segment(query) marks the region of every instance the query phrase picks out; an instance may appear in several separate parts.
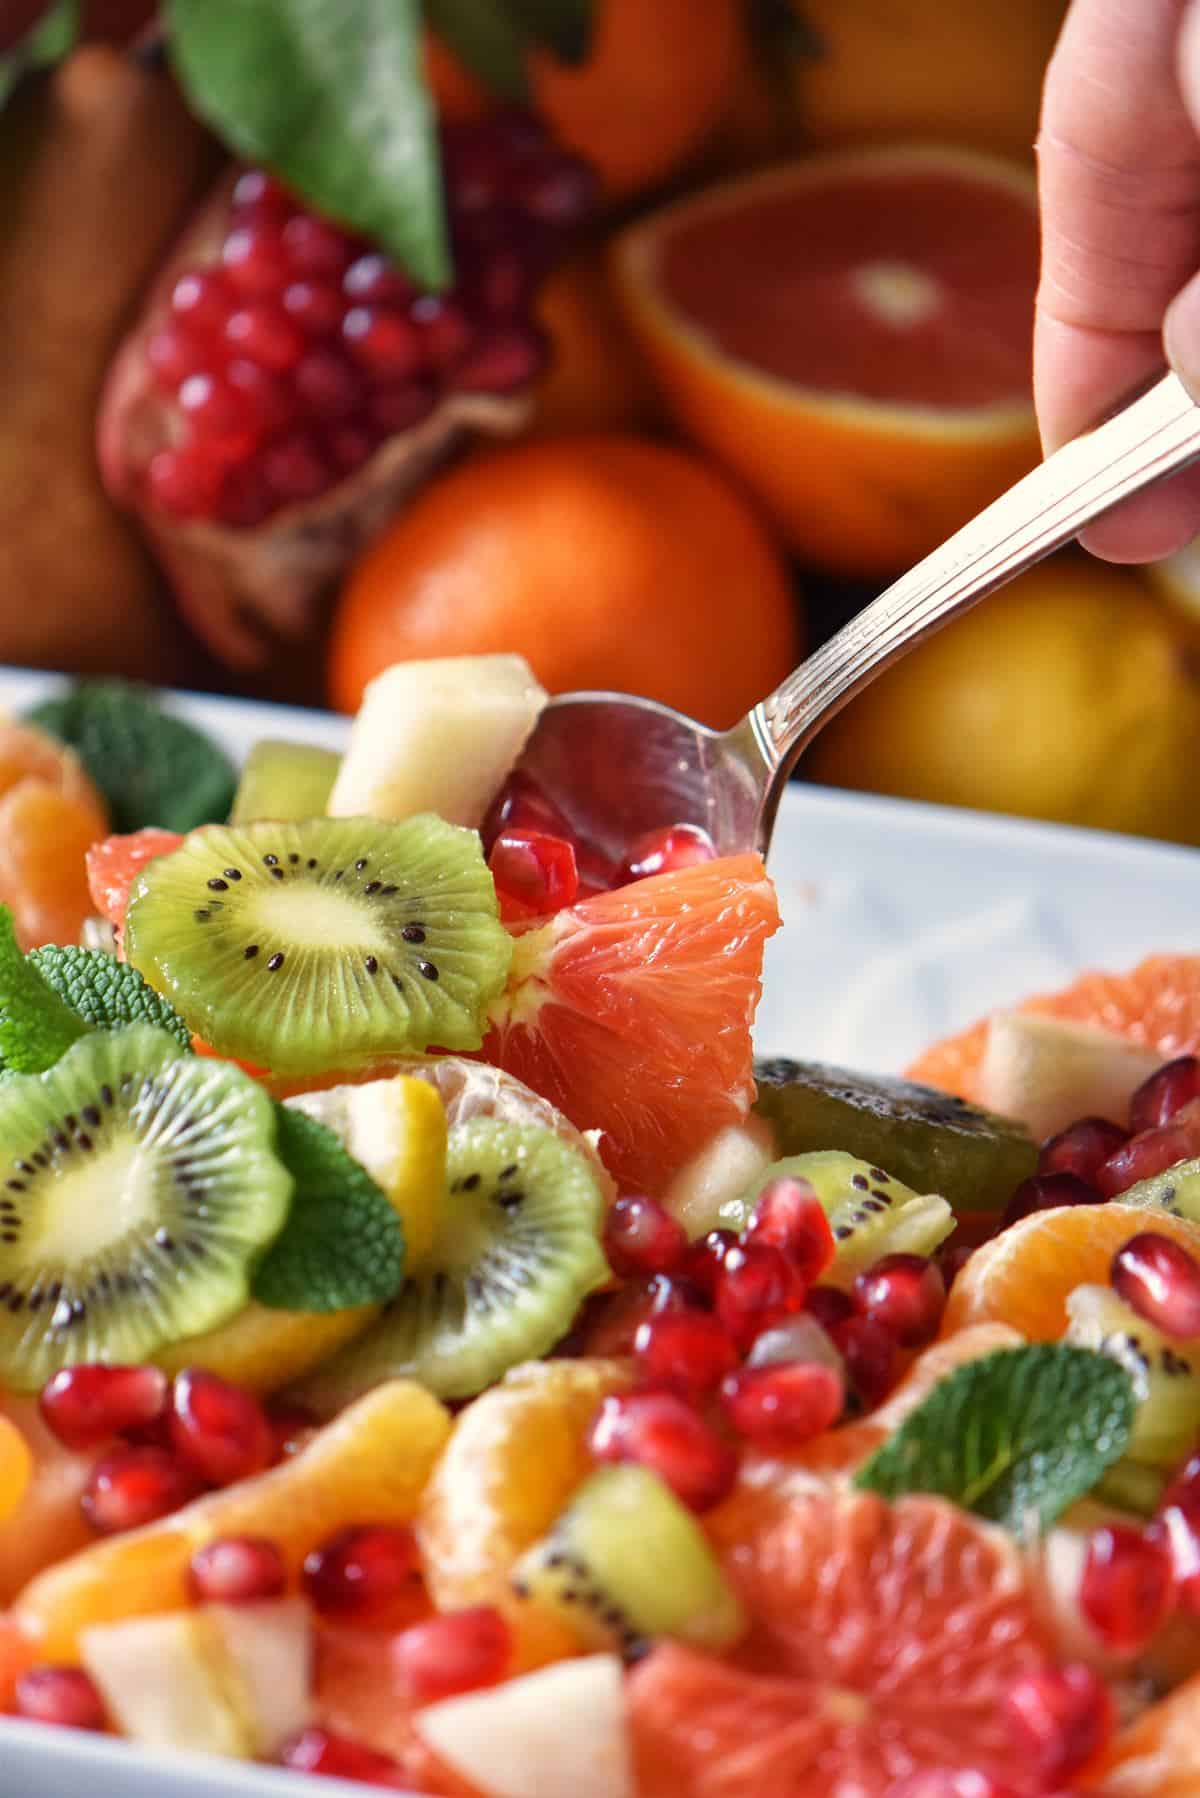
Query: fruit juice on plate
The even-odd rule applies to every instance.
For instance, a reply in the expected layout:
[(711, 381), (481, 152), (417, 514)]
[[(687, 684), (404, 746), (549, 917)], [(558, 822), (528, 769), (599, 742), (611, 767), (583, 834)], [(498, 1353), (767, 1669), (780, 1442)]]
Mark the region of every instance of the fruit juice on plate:
[(95, 746), (130, 728), (112, 693), (76, 692), (44, 724), (88, 736), (84, 769), (53, 754), (50, 781), (91, 779), (122, 829), (90, 847), (88, 943), (22, 949), (19, 890), (0, 914), (0, 1606), (0, 1706), (17, 1718), (456, 1798), (722, 1798), (867, 1793), (885, 1798), (1005, 1798), (1196, 1789), (1200, 1645), (1200, 961), (1172, 956), (1032, 1001), (928, 1052), (929, 1085), (750, 1055), (763, 948), (779, 921), (772, 885), (757, 855), (718, 857), (700, 832), (677, 826), (605, 862), (511, 769), (546, 697), (518, 657), (392, 668), (369, 688), (342, 757), (273, 739), (254, 746), (232, 794), (191, 742), (191, 814), (139, 814)]

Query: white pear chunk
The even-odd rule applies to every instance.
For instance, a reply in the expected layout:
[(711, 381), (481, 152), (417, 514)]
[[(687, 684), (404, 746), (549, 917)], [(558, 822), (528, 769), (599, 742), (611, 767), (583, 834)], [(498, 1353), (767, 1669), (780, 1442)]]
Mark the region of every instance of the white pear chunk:
[(232, 1697), (219, 1644), (200, 1611), (180, 1611), (91, 1627), (80, 1633), (81, 1662), (96, 1684), (120, 1733), (147, 1746), (185, 1750), (238, 1759), (252, 1759), (255, 1748), (245, 1721)]
[(477, 828), (521, 752), (548, 697), (523, 657), (511, 654), (406, 661), (393, 665), (369, 684), (351, 731), (350, 742), (328, 803), (329, 816), (367, 816), (397, 821), (428, 810), (454, 824)]
[(1160, 1065), (1163, 1058), (1157, 1052), (1102, 1029), (1030, 1013), (1003, 1012), (991, 1017), (979, 1078), (979, 1101), (987, 1108), (1024, 1122), (1037, 1141), (1054, 1134), (1084, 1115), (1096, 1115), (1125, 1126), (1132, 1092)]
[(664, 1204), (693, 1240), (730, 1221), (722, 1210), (754, 1186), (776, 1155), (774, 1133), (767, 1121), (753, 1116), (743, 1122), (725, 1126), (677, 1172), (664, 1193)]
[(445, 1762), (491, 1798), (633, 1798), (634, 1787), (621, 1664), (615, 1655), (601, 1654), (561, 1662), (487, 1690), (445, 1700), (416, 1712), (414, 1727)]
[(288, 1738), (300, 1732), (310, 1720), (312, 1705), (312, 1675), (313, 1641), (309, 1608), (303, 1599), (297, 1597), (235, 1605), (206, 1605), (207, 1618), (217, 1635), (236, 1688), (236, 1701), (258, 1757), (272, 1758)]

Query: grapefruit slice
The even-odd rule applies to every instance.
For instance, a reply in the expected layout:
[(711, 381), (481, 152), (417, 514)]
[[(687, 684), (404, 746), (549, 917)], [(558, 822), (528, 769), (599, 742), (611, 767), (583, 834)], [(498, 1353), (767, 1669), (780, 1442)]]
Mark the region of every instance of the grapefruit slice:
[(110, 835), (92, 846), (86, 857), (87, 880), (92, 900), (98, 912), (112, 924), (119, 941), (133, 880), (149, 860), (177, 849), (185, 839), (177, 833), (154, 827), (147, 827), (135, 833)]
[(517, 939), (508, 989), (495, 1006), (483, 1054), (557, 1106), (579, 1129), (600, 1129), (602, 1159), (624, 1189), (660, 1194), (669, 1180), (718, 1130), (745, 1117), (754, 1098), (750, 1028), (760, 992), (763, 948), (780, 923), (775, 894), (760, 857), (751, 854), (719, 859), (639, 881), (584, 901)]
[(640, 1798), (742, 1798), (751, 1793), (803, 1798), (885, 1793), (907, 1774), (963, 1767), (991, 1776), (1013, 1793), (1036, 1788), (1022, 1785), (1000, 1699), (1014, 1678), (1046, 1663), (1048, 1655), (1019, 1553), (1011, 1540), (940, 1499), (913, 1496), (890, 1505), (871, 1494), (828, 1490), (798, 1500), (731, 1551), (725, 1564), (754, 1620), (751, 1634), (732, 1660), (722, 1662), (674, 1644), (658, 1646), (628, 1682)]
[(919, 559), (1035, 463), (1039, 451), (1031, 406), (1031, 330), (1038, 261), (1038, 230), (1033, 183), (1025, 171), (983, 154), (946, 149), (890, 147), (815, 158), (764, 172), (691, 196), (634, 225), (617, 244), (613, 273), (627, 316), (676, 422), (750, 486), (803, 557), (851, 576), (895, 572)]

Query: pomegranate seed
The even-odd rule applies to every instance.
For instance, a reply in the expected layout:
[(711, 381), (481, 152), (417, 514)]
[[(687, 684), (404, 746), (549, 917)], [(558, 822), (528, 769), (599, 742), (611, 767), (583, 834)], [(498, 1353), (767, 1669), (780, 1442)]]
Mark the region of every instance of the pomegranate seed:
[(734, 1342), (745, 1349), (762, 1330), (803, 1308), (808, 1288), (802, 1276), (782, 1250), (767, 1243), (739, 1243), (727, 1251), (716, 1283), (715, 1306), (720, 1321)]
[(373, 252), (357, 257), (345, 271), (342, 282), (343, 292), (356, 304), (407, 306), (415, 297), (416, 289), (407, 275), (382, 255)]
[(176, 449), (162, 450), (152, 457), (146, 472), (146, 492), (154, 505), (177, 517), (201, 517), (211, 515), (216, 505), (222, 482), (222, 465), (199, 445), (183, 445)]
[(359, 306), (347, 312), (342, 322), (343, 341), (356, 361), (374, 376), (402, 381), (419, 372), (424, 359), (420, 338), (417, 332), (402, 314), (373, 307)]
[(84, 1517), (97, 1534), (110, 1535), (137, 1528), (173, 1512), (195, 1495), (196, 1483), (188, 1471), (169, 1451), (151, 1444), (118, 1449), (100, 1460), (91, 1473), (80, 1500)]
[(628, 1284), (614, 1292), (598, 1295), (586, 1309), (581, 1334), (582, 1353), (603, 1357), (631, 1357), (638, 1328), (649, 1317), (667, 1312), (680, 1313), (704, 1308), (703, 1295), (688, 1282), (657, 1275)]
[(569, 823), (564, 815), (529, 776), (517, 772), (509, 778), (486, 815), (481, 833), (488, 852), (503, 830), (522, 829), (573, 840)]
[(1106, 1744), (1115, 1723), (1113, 1702), (1103, 1678), (1091, 1668), (1079, 1663), (1058, 1667), (1050, 1667), (1018, 1677), (1005, 1694), (1004, 1705), (1017, 1739), (1015, 1746), (1026, 1749), (1021, 1758), (1031, 1761), (1044, 1780), (1056, 1781), (1077, 1772)]
[(288, 386), (278, 375), (248, 360), (239, 358), (230, 363), (225, 377), (231, 389), (244, 405), (247, 417), (253, 421), (261, 435), (271, 435), (290, 424), (295, 414), (295, 403)]
[(303, 1587), (314, 1606), (321, 1614), (361, 1618), (381, 1613), (404, 1591), (419, 1568), (418, 1550), (411, 1530), (387, 1525), (351, 1526), (335, 1533), (311, 1551), (303, 1563)]
[(492, 1606), (477, 1606), (441, 1614), (405, 1629), (392, 1644), (392, 1665), (403, 1691), (418, 1704), (497, 1684), (507, 1673), (512, 1655), (512, 1632), (504, 1616)]
[(687, 1395), (698, 1395), (714, 1389), (736, 1364), (737, 1354), (723, 1327), (711, 1313), (691, 1310), (680, 1313), (661, 1312), (643, 1321), (635, 1334), (634, 1353), (639, 1373), (646, 1382), (679, 1391)]
[(287, 283), (292, 272), (283, 236), (276, 224), (253, 220), (234, 226), (222, 246), (222, 264), (228, 280), (238, 293), (252, 297), (271, 297), (280, 292)]
[(814, 1283), (835, 1256), (836, 1244), (828, 1219), (814, 1189), (808, 1181), (781, 1177), (769, 1183), (760, 1193), (745, 1234), (747, 1240), (771, 1245), (782, 1249), (808, 1284)]
[(437, 394), (429, 382), (413, 381), (403, 384), (386, 387), (372, 394), (369, 403), (370, 418), (377, 428), (388, 435), (400, 434), (417, 426), (432, 412), (437, 400)]
[(738, 1238), (732, 1230), (718, 1228), (708, 1232), (704, 1237), (691, 1244), (679, 1265), (678, 1272), (687, 1283), (693, 1286), (710, 1302), (714, 1299), (718, 1276), (728, 1250), (737, 1243)]
[(280, 1755), (280, 1764), (287, 1769), (409, 1791), (411, 1782), (403, 1776), (399, 1763), (354, 1740), (317, 1727), (309, 1727), (285, 1746)]
[(742, 1436), (771, 1452), (784, 1452), (811, 1439), (836, 1423), (844, 1408), (845, 1384), (838, 1372), (828, 1365), (812, 1361), (743, 1368), (728, 1375), (721, 1385), (721, 1400), (730, 1425)]
[(319, 1421), (314, 1415), (298, 1405), (279, 1405), (271, 1406), (267, 1413), (268, 1424), (271, 1431), (274, 1448), (273, 1463), (288, 1459), (307, 1443), (311, 1436), (319, 1427)]
[(612, 1206), (605, 1221), (603, 1243), (606, 1257), (616, 1274), (628, 1276), (644, 1273), (670, 1272), (680, 1266), (688, 1249), (688, 1240), (681, 1224), (655, 1200), (641, 1196), (626, 1196), (618, 1199)]
[(546, 367), (549, 357), (549, 345), (545, 334), (533, 323), (514, 322), (497, 325), (484, 332), (453, 369), (452, 384), (457, 391), (501, 394), (511, 392), (532, 382)]
[(509, 244), (501, 243), (487, 249), (468, 273), (467, 284), (472, 296), (482, 310), (493, 316), (508, 317), (524, 313), (530, 304), (532, 297), (531, 271), (525, 258)]
[(306, 348), (304, 333), (281, 307), (261, 299), (244, 304), (229, 314), (223, 335), (231, 353), (246, 358), (264, 368), (277, 372), (287, 372), (295, 367)]
[(552, 914), (574, 903), (578, 890), (578, 874), (573, 844), (566, 839), (526, 830), (510, 829), (501, 832), (491, 847), (487, 862), (496, 886), (503, 919), (509, 921)]
[(712, 860), (716, 855), (715, 847), (706, 833), (695, 825), (680, 824), (640, 835), (631, 845), (618, 873), (618, 884), (624, 884), (644, 878), (672, 872)]
[(338, 426), (329, 433), (328, 448), (337, 467), (343, 474), (349, 474), (366, 462), (377, 446), (378, 437), (363, 425), (350, 423)]
[(552, 154), (534, 159), (515, 176), (512, 189), (513, 200), (529, 216), (560, 229), (573, 227), (586, 218), (594, 206), (597, 195), (596, 178), (589, 166), (581, 160)]
[(848, 1294), (836, 1287), (818, 1284), (811, 1288), (805, 1300), (805, 1309), (828, 1331), (856, 1315), (855, 1305)]
[(14, 1693), (16, 1714), (25, 1719), (59, 1726), (99, 1731), (104, 1730), (107, 1722), (104, 1703), (90, 1675), (80, 1667), (40, 1665), (27, 1669), (17, 1680)]
[(870, 1318), (853, 1316), (831, 1327), (830, 1334), (845, 1363), (848, 1383), (865, 1409), (870, 1410), (887, 1396), (897, 1377), (897, 1344), (890, 1332)]
[(60, 1442), (76, 1451), (95, 1447), (125, 1432), (152, 1424), (165, 1414), (168, 1392), (168, 1379), (159, 1369), (149, 1366), (105, 1366), (97, 1364), (81, 1364), (61, 1370), (43, 1387), (38, 1404), (43, 1421)]
[(227, 460), (241, 460), (254, 448), (260, 433), (260, 423), (236, 389), (223, 377), (210, 374), (198, 374), (189, 377), (181, 384), (176, 403), (195, 435), (210, 452), (214, 450)]
[(366, 389), (364, 379), (349, 360), (334, 348), (320, 346), (309, 349), (296, 365), (293, 376), (295, 391), (310, 413), (321, 419), (344, 419), (357, 412), (364, 400)]
[(1038, 1172), (1042, 1174), (1070, 1174), (1085, 1182), (1092, 1182), (1100, 1165), (1129, 1139), (1129, 1132), (1107, 1119), (1090, 1115), (1075, 1122), (1043, 1143), (1038, 1155)]
[(1200, 1263), (1179, 1243), (1151, 1230), (1133, 1236), (1113, 1257), (1109, 1278), (1116, 1293), (1145, 1319), (1166, 1334), (1186, 1341), (1200, 1336)]
[(945, 1246), (937, 1252), (936, 1258), (947, 1293), (974, 1251), (972, 1247), (964, 1243)]
[(1069, 1206), (1101, 1203), (1101, 1195), (1097, 1189), (1077, 1175), (1065, 1170), (1029, 1177), (1017, 1187), (1001, 1218), (1000, 1229), (1005, 1229), (1032, 1213)]
[(172, 289), (170, 304), (172, 313), (191, 331), (202, 338), (212, 340), (219, 336), (229, 311), (235, 302), (229, 285), (218, 270), (198, 270), (183, 274), (176, 281)]
[(150, 337), (146, 346), (147, 362), (160, 388), (167, 394), (173, 394), (189, 376), (204, 372), (211, 360), (211, 352), (204, 343), (184, 326), (167, 320)]
[(283, 229), (283, 241), (290, 264), (298, 274), (340, 280), (354, 259), (354, 247), (345, 234), (326, 221), (305, 213), (299, 213), (289, 219)]
[(1172, 1569), (1176, 1604), (1194, 1614), (1200, 1614), (1200, 1494), (1193, 1489), (1186, 1492), (1176, 1491), (1173, 1486), (1167, 1492), (1152, 1523), (1147, 1526), (1146, 1535), (1151, 1541), (1165, 1549)]
[(262, 472), (265, 480), (281, 501), (297, 503), (317, 497), (333, 484), (333, 476), (316, 439), (305, 432), (295, 432), (269, 446), (262, 459)]
[(600, 1462), (637, 1462), (655, 1473), (685, 1505), (696, 1511), (706, 1511), (727, 1495), (736, 1481), (737, 1454), (702, 1417), (681, 1398), (671, 1393), (635, 1393), (612, 1396), (603, 1401), (589, 1438), (590, 1453)]
[(1096, 1184), (1105, 1197), (1114, 1197), (1141, 1181), (1155, 1176), (1182, 1161), (1200, 1155), (1200, 1101), (1192, 1101), (1181, 1109), (1170, 1123), (1137, 1135), (1112, 1154), (1101, 1166), (1096, 1175)]
[(179, 1373), (174, 1382), (170, 1423), (172, 1444), (183, 1462), (209, 1485), (224, 1486), (262, 1471), (272, 1463), (274, 1443), (263, 1405), (253, 1395), (203, 1369), (189, 1368)]
[(473, 334), (471, 326), (461, 307), (453, 298), (423, 294), (409, 305), (408, 318), (417, 329), (423, 360), (441, 372), (455, 366), (471, 346)]
[(252, 529), (263, 523), (276, 507), (276, 497), (258, 470), (250, 467), (232, 470), (222, 484), (217, 512), (221, 522), (233, 528)]
[(1200, 1058), (1193, 1055), (1184, 1055), (1167, 1062), (1137, 1088), (1130, 1102), (1130, 1121), (1132, 1133), (1138, 1134), (1169, 1123), (1184, 1106), (1200, 1097)]
[(283, 290), (281, 302), (285, 312), (307, 335), (319, 337), (332, 334), (340, 325), (344, 310), (342, 295), (334, 288), (319, 282), (304, 280), (291, 283)]
[(293, 210), (291, 198), (279, 182), (264, 170), (249, 168), (237, 178), (232, 194), (231, 203), (234, 210), (283, 224)]
[(1151, 1639), (1169, 1614), (1173, 1601), (1173, 1576), (1171, 1555), (1165, 1542), (1130, 1526), (1101, 1526), (1089, 1535), (1079, 1591), (1080, 1610), (1105, 1645), (1116, 1651), (1132, 1652)]
[(855, 1280), (853, 1295), (860, 1314), (883, 1326), (902, 1347), (920, 1347), (931, 1341), (937, 1332), (945, 1305), (945, 1285), (936, 1262), (916, 1254), (897, 1253), (885, 1256), (858, 1274)]
[(198, 1550), (192, 1557), (188, 1571), (189, 1590), (198, 1601), (235, 1604), (278, 1597), (287, 1587), (287, 1572), (283, 1557), (278, 1547), (268, 1539), (251, 1536), (217, 1538)]
[(808, 1312), (801, 1313), (761, 1333), (755, 1340), (747, 1358), (747, 1367), (766, 1367), (785, 1362), (815, 1362), (832, 1368), (844, 1379), (844, 1363), (827, 1330)]

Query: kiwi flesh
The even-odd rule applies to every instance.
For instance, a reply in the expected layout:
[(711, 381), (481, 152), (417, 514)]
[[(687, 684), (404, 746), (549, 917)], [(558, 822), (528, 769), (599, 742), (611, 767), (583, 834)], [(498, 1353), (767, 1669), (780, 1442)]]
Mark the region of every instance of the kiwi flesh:
[(163, 1344), (211, 1329), (246, 1304), (252, 1268), (284, 1224), (294, 1183), (274, 1153), (275, 1125), (272, 1102), (240, 1068), (186, 1053), (172, 1035), (142, 1024), (81, 1037), (45, 1074), (12, 1076), (0, 1085), (0, 1381), (19, 1390), (38, 1389), (59, 1368), (83, 1361), (136, 1362), (150, 1357)]
[(275, 739), (261, 739), (254, 744), (243, 768), (228, 821), (233, 827), (260, 820), (299, 820), (324, 815), (342, 759), (336, 752), (316, 746)]
[(360, 1064), (379, 1056), (438, 1048), (460, 1050), (480, 1047), (487, 1006), (503, 987), (512, 953), (477, 834), (426, 814), (392, 824), (364, 818), (258, 822), (236, 829), (217, 825), (192, 833), (176, 851), (148, 862), (134, 882), (123, 932), (127, 957), (216, 1052), (243, 1059), (282, 1073), (313, 1073)]
[(544, 1356), (567, 1332), (584, 1298), (610, 1276), (600, 1245), (605, 1209), (604, 1190), (589, 1157), (544, 1127), (480, 1116), (450, 1129), (447, 1152), (447, 1195), (433, 1249), (369, 1331), (293, 1390), (293, 1397), (323, 1418), (384, 1381), (401, 1377), (415, 1380), (442, 1398), (469, 1398), (498, 1380), (512, 1365)]
[(1069, 1323), (1064, 1340), (1109, 1356), (1129, 1372), (1137, 1404), (1129, 1447), (1118, 1468), (1128, 1463), (1171, 1471), (1193, 1450), (1200, 1431), (1200, 1343), (1185, 1342), (1166, 1336), (1130, 1307), (1108, 1286), (1089, 1284), (1076, 1287), (1067, 1300)]
[(583, 1648), (617, 1648), (628, 1660), (635, 1660), (657, 1636), (670, 1636), (699, 1648), (726, 1649), (745, 1630), (745, 1617), (698, 1522), (654, 1472), (631, 1461), (590, 1474), (546, 1534), (522, 1555), (510, 1575), (516, 1596), (556, 1612), (576, 1633)]
[(828, 1216), (837, 1247), (834, 1260), (822, 1273), (821, 1282), (848, 1288), (860, 1270), (887, 1254), (903, 1252), (930, 1256), (955, 1227), (955, 1217), (946, 1199), (937, 1193), (918, 1193), (881, 1167), (840, 1150), (821, 1150), (790, 1156), (771, 1164), (740, 1197), (723, 1206), (717, 1223), (739, 1231), (749, 1222), (761, 1191), (776, 1178), (791, 1177), (810, 1183)]
[(1179, 1163), (1130, 1187), (1118, 1195), (1113, 1202), (1137, 1208), (1167, 1211), (1200, 1224), (1200, 1158), (1193, 1158)]
[(885, 1168), (916, 1191), (942, 1193), (956, 1211), (1001, 1211), (1018, 1185), (1035, 1171), (1037, 1147), (1023, 1124), (982, 1109), (955, 1095), (897, 1078), (864, 1075), (817, 1063), (772, 1058), (756, 1064), (758, 1094), (755, 1109), (775, 1129), (777, 1154), (789, 1155), (838, 1147)]

